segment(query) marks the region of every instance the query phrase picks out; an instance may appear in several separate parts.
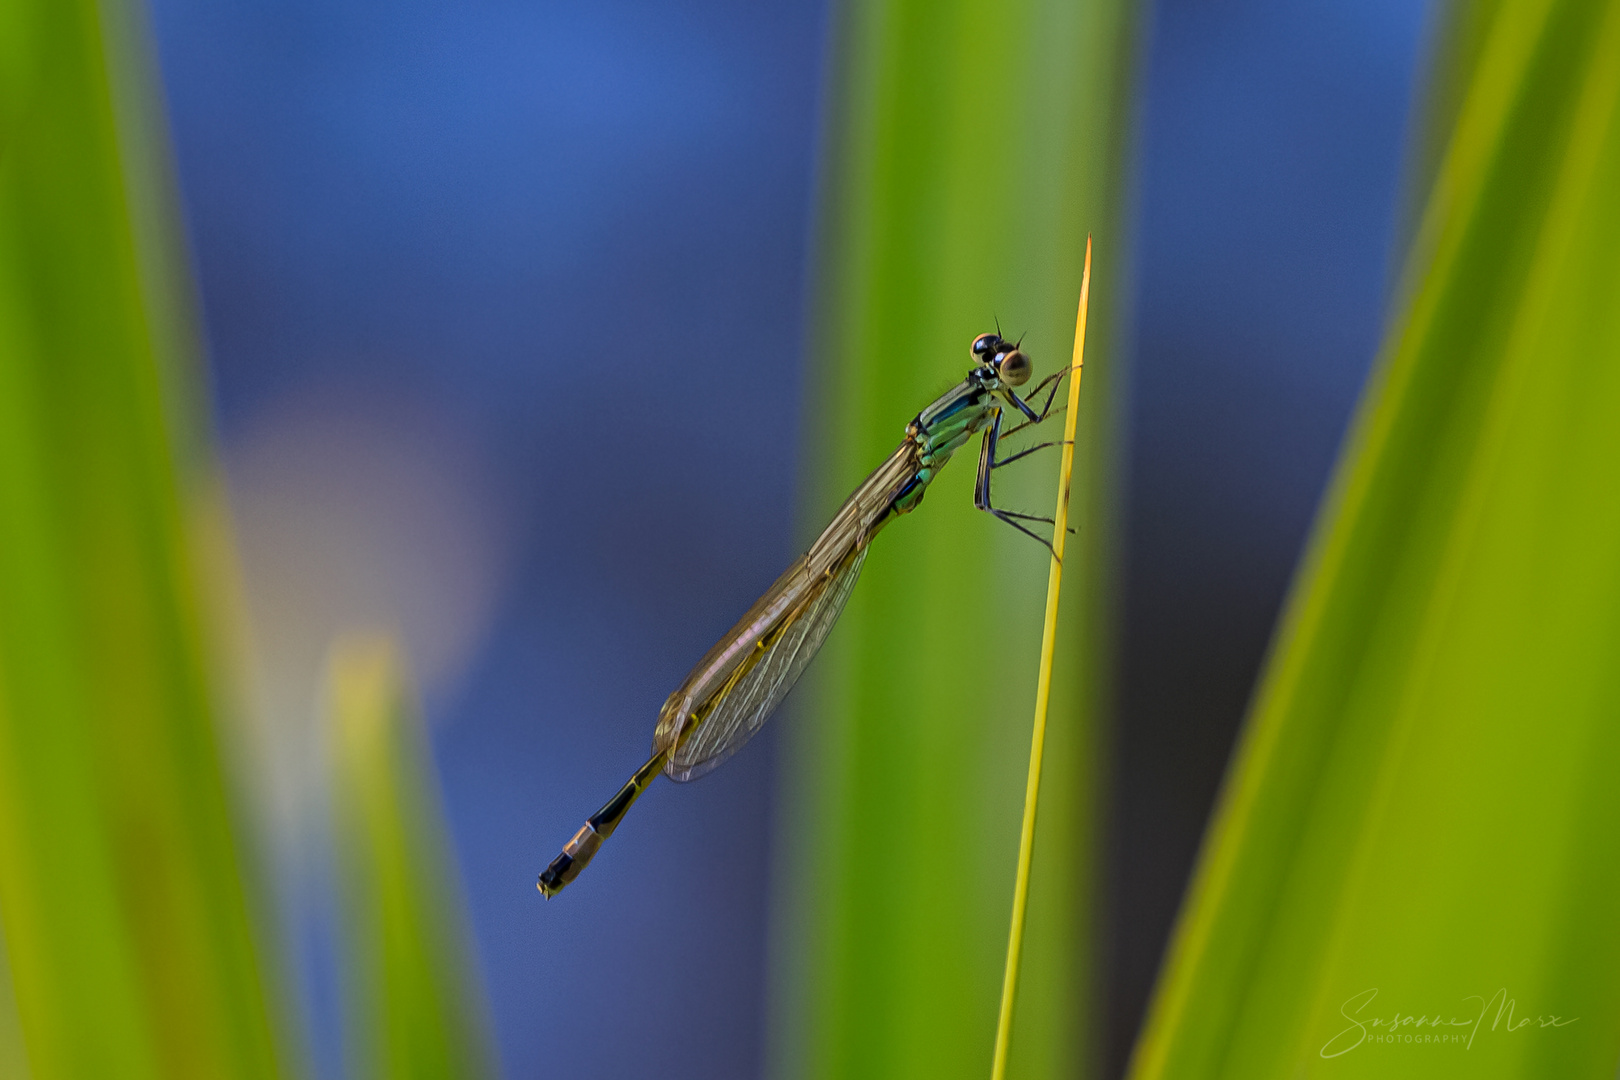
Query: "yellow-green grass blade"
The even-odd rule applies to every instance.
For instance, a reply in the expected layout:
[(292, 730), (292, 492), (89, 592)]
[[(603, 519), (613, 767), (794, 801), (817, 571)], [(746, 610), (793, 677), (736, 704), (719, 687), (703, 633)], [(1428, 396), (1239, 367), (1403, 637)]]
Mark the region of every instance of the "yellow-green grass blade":
[[(833, 36), (805, 450), (812, 483), (806, 514), (817, 521), (898, 442), (915, 411), (968, 370), (970, 339), (999, 325), (1033, 352), (1038, 376), (1067, 364), (1088, 230), (1097, 234), (1093, 332), (1080, 427), (1067, 595), (1053, 690), (1045, 791), (1035, 850), (1021, 991), (1013, 1028), (1010, 1076), (1070, 1075), (1088, 1057), (1096, 714), (1107, 644), (1098, 627), (1108, 546), (1105, 521), (1112, 281), (1121, 251), (1117, 201), (1131, 26), (1125, 5), (1112, 0), (975, 2), (844, 4)], [(1038, 660), (1047, 551), (972, 507), (975, 443), (933, 483), (925, 504), (875, 541), (863, 578), (784, 733), (782, 860), (778, 878), (770, 1067), (778, 1077), (983, 1077), (990, 1069)], [(1010, 510), (1047, 513), (1058, 460), (1053, 452), (997, 473), (997, 499)]]
[(21, 1044), (0, 1052), (0, 1061), (24, 1059), (33, 1078), (272, 1077), (280, 1072), (232, 803), (223, 779), (186, 508), (202, 442), (192, 394), (196, 360), (164, 153), (136, 10), (89, 0), (13, 0), (0, 8), (0, 907), (15, 1024), (0, 1023)]
[(387, 1080), (479, 1077), (493, 1075), (481, 989), (466, 958), (470, 955), (461, 898), (423, 733), (393, 645), (385, 638), (361, 636), (341, 639), (332, 649), (329, 694), (337, 875), (342, 898), (351, 1075)]
[[(1230, 777), (1133, 1066), (1134, 1078), (1426, 1077), (1612, 1077), (1620, 1058), (1620, 862), (1620, 665), (1620, 303), (1620, 5), (1584, 0), (1497, 3), (1465, 31), (1479, 37), (1451, 55), (1467, 57), (1394, 326), (1294, 596)], [(1343, 1015), (1409, 1019), (1399, 1030), (1356, 1026)]]

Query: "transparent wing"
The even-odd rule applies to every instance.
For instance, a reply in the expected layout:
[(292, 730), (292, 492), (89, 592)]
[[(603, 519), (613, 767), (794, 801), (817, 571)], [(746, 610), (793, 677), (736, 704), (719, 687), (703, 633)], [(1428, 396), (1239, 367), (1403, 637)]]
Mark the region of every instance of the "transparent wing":
[(672, 779), (684, 783), (710, 771), (739, 749), (763, 726), (818, 652), (842, 610), (859, 575), (867, 551), (863, 545), (844, 564), (805, 605), (802, 614), (788, 622), (763, 649), (763, 655), (734, 683), (729, 694), (673, 754), (665, 770)]

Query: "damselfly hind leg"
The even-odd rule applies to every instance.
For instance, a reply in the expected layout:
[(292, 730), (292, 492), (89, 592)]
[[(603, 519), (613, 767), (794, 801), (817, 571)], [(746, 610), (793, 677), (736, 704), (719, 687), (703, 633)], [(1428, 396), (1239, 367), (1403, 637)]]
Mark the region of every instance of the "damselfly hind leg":
[(1055, 550), (1050, 542), (1019, 522), (1018, 518), (1051, 523), (1050, 519), (1001, 510), (995, 507), (991, 500), (991, 478), (995, 460), (995, 451), (1000, 435), (1001, 413), (998, 408), (985, 434), (982, 443), (974, 501), (977, 508), (991, 514), (1004, 523), (1009, 525), (1045, 546), (1057, 558)]

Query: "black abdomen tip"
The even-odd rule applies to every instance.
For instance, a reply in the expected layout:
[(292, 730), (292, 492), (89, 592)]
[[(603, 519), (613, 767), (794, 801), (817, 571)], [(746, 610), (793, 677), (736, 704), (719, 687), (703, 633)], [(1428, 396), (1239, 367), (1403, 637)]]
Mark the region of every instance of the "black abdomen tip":
[(562, 853), (540, 874), (537, 886), (540, 892), (548, 899), (552, 898), (571, 880), (573, 875), (568, 873), (574, 861), (570, 855)]

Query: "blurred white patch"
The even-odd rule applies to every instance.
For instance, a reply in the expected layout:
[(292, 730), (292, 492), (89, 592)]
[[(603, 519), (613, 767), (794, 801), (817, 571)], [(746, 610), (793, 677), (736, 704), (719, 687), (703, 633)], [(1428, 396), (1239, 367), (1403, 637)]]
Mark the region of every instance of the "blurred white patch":
[(430, 697), (460, 677), (486, 632), (501, 571), (504, 528), (483, 467), (471, 440), (430, 407), (403, 401), (323, 396), (291, 399), (271, 408), (226, 448), (225, 457), (240, 571), (250, 631), (251, 755), (257, 775), (251, 779), (282, 842), (292, 842), (310, 826), (324, 832), (325, 738), (318, 726), (325, 715), (326, 658), (330, 644), (342, 633), (380, 628), (396, 634), (415, 686)]

